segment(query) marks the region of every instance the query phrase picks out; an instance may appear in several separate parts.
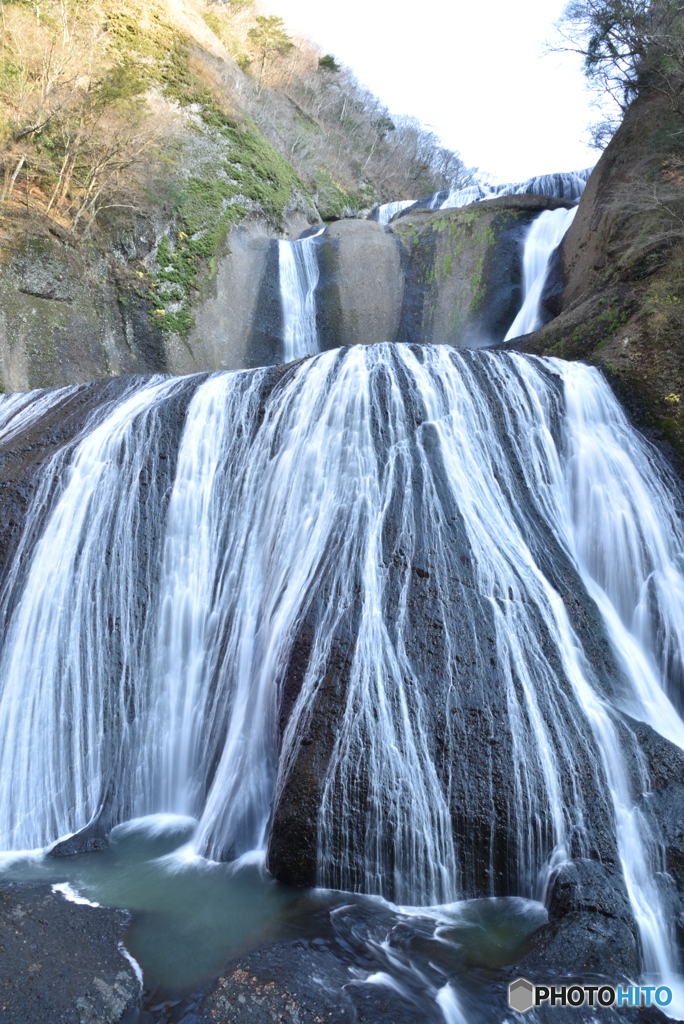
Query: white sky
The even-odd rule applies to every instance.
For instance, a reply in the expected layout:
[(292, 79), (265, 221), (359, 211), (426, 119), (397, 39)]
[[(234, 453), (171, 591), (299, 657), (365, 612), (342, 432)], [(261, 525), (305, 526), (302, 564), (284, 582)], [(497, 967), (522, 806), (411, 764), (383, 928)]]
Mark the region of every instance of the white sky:
[(478, 166), (497, 182), (516, 181), (538, 174), (593, 166), (600, 154), (586, 146), (586, 126), (594, 117), (577, 57), (543, 54), (544, 43), (565, 6), (565, 0), (427, 0), (389, 3), (377, 0), (266, 0), (265, 7), (284, 18), (290, 30), (304, 35), (351, 68), (358, 80), (381, 98), (393, 114), (410, 114), (434, 129), (447, 147), (458, 150), (467, 164)]

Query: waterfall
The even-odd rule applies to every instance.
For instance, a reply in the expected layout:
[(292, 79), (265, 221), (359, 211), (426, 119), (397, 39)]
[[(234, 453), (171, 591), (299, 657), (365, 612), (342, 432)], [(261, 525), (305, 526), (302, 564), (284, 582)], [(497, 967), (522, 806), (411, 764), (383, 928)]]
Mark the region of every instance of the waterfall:
[(401, 200), (380, 205), (375, 207), (367, 219), (378, 222), (385, 225), (398, 213), (414, 205), (415, 200)]
[[(138, 538), (145, 504), (143, 470), (159, 435), (152, 424), (156, 404), (178, 386), (178, 382), (152, 379), (119, 402), (108, 416), (81, 440), (67, 466), (56, 456), (45, 471), (48, 483), (27, 515), (27, 532), (31, 529), (53, 477), (61, 492), (35, 546), (19, 600), (7, 628), (0, 658), (0, 733), (3, 737), (0, 789), (0, 848), (27, 849), (41, 846), (85, 826), (98, 811), (124, 739), (125, 721), (137, 719), (137, 702), (144, 699), (144, 689), (132, 689), (132, 680), (137, 678), (146, 631), (145, 608), (137, 606), (131, 591), (146, 558)], [(111, 637), (116, 622), (121, 643), (114, 666)], [(36, 407), (27, 406), (29, 424)], [(123, 732), (110, 743), (117, 727)]]
[[(157, 628), (148, 686), (148, 713), (141, 745), (147, 751), (146, 778), (141, 781), (135, 812), (144, 816), (159, 807), (174, 814), (199, 816), (206, 800), (206, 782), (215, 753), (210, 744), (212, 718), (211, 695), (218, 651), (216, 641), (220, 603), (215, 592), (220, 585), (224, 533), (236, 533), (234, 543), (241, 544), (240, 528), (247, 525), (231, 518), (231, 486), (236, 471), (245, 471), (244, 461), (249, 450), (246, 442), (256, 414), (261, 373), (251, 375), (214, 375), (198, 388), (188, 408), (168, 510), (157, 609)], [(249, 783), (259, 775), (250, 759), (271, 758), (272, 751), (246, 744), (242, 759), (238, 757), (235, 771), (242, 771), (239, 788), (225, 802), (231, 806), (232, 819), (229, 827), (234, 849), (252, 849), (262, 841), (263, 816), (267, 816), (270, 791), (259, 802)], [(240, 684), (251, 680), (250, 658), (255, 637), (249, 626), (249, 596), (230, 653), (235, 660), (234, 691), (226, 696), (233, 701), (232, 728), (244, 742), (248, 737), (249, 722), (240, 710)], [(240, 793), (249, 818), (259, 819), (255, 833), (240, 817)], [(242, 579), (246, 589), (256, 583), (252, 575)]]
[(77, 393), (82, 386), (76, 386), (52, 389), (44, 391), (18, 392), (3, 396), (0, 405), (0, 444), (6, 444), (19, 433), (27, 430), (31, 423), (38, 423), (47, 412), (64, 401), (66, 397)]
[(478, 184), (456, 189), (439, 191), (413, 204), (414, 208), (442, 209), (457, 208), (479, 201), (499, 198), (504, 196), (525, 194), (542, 195), (578, 202), (583, 192), (592, 169), (588, 168), (580, 171), (549, 174), (532, 177), (523, 182), (494, 185)]
[(319, 237), (324, 228), (317, 234), (295, 242), (282, 241), (278, 242), (280, 285), (283, 320), (283, 361), (288, 362), (319, 351), (316, 317), (315, 291), (319, 278), (315, 239)]
[[(684, 749), (681, 651), (684, 616), (684, 533), (673, 499), (673, 483), (652, 447), (631, 428), (598, 371), (580, 364), (495, 352), (383, 345), (326, 352), (287, 369), (132, 382), (45, 465), (26, 517), (21, 569), (6, 571), (1, 598), (4, 629), (0, 661), (0, 849), (37, 849), (89, 823), (110, 792), (114, 820), (167, 811), (195, 817), (194, 850), (215, 860), (266, 849), (292, 787), (314, 817), (314, 856), (319, 884), (381, 895), (405, 904), (444, 904), (476, 889), (542, 899), (558, 864), (567, 858), (601, 856), (599, 821), (608, 822), (639, 929), (645, 976), (678, 988), (673, 925), (660, 892), (655, 838), (632, 795), (633, 746), (627, 713)], [(13, 427), (12, 444), (39, 419), (38, 402), (59, 400), (52, 391), (32, 399), (0, 398), (0, 423)], [(569, 610), (584, 601), (601, 617), (613, 654), (594, 654)], [(175, 402), (183, 433), (168, 455), (167, 411)], [(314, 789), (301, 790), (311, 751), (319, 759)], [(458, 1020), (458, 1004), (445, 988), (440, 1000)]]
[(536, 176), (523, 182), (495, 185), (477, 184), (455, 189), (438, 191), (418, 201), (399, 201), (385, 204), (375, 207), (368, 218), (386, 225), (398, 214), (415, 209), (429, 209), (434, 210), (454, 208), (460, 208), (475, 202), (499, 198), (504, 196), (524, 194), (541, 195), (578, 202), (583, 192), (593, 167), (579, 171), (559, 173)]
[(440, 208), (458, 207), (472, 201), (470, 197), (474, 189), (479, 188), (479, 199), (492, 199), (504, 196), (525, 194), (544, 195), (576, 202), (580, 199), (592, 169), (592, 167), (581, 171), (557, 173), (532, 177), (521, 183), (497, 185), (473, 186), (465, 189), (452, 191), (442, 202)]
[(539, 308), (551, 256), (567, 232), (574, 218), (577, 208), (568, 209), (547, 210), (542, 212), (532, 224), (525, 240), (523, 258), (523, 304), (503, 341), (508, 341), (536, 330), (540, 326)]

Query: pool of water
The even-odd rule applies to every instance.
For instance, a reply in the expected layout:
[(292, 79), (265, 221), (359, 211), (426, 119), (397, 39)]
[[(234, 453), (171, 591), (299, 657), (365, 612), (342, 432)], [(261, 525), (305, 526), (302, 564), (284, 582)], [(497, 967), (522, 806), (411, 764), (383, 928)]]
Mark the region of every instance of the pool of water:
[(121, 824), (110, 833), (110, 850), (65, 858), (31, 855), (4, 860), (0, 874), (7, 879), (66, 884), (66, 892), (104, 906), (130, 910), (132, 917), (125, 939), (127, 949), (142, 967), (146, 991), (158, 999), (180, 997), (218, 973), (228, 958), (295, 938), (327, 944), (354, 984), (385, 985), (417, 1004), (426, 999), (440, 1019), (459, 1020), (450, 1004), (456, 1000), (454, 985), (479, 987), (478, 977), (515, 961), (530, 935), (547, 919), (542, 905), (521, 899), (477, 899), (434, 908), (397, 907), (379, 899), (332, 891), (292, 889), (273, 880), (264, 867), (263, 855), (250, 854), (231, 864), (208, 862), (193, 855), (190, 843), (196, 822), (190, 819), (158, 815)]

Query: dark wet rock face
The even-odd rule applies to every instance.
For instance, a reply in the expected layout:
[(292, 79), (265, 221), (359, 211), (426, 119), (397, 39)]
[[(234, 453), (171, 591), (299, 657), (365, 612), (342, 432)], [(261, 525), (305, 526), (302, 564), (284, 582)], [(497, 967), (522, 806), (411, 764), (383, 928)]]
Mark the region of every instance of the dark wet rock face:
[[(545, 894), (550, 919), (515, 956), (519, 973), (607, 977), (611, 982), (639, 976), (637, 935), (616, 848), (614, 815), (595, 740), (568, 676), (552, 623), (529, 575), (503, 590), (504, 569), (489, 588), (482, 568), (487, 553), (464, 518), (466, 480), (438, 431), (439, 419), (410, 374), (407, 354), (388, 345), (389, 354), (368, 373), (367, 450), (383, 496), (373, 534), (373, 560), (383, 584), (372, 591), (360, 530), (353, 549), (345, 548), (347, 521), (326, 533), (326, 549), (313, 569), (288, 658), (273, 685), (277, 739), (284, 754), (270, 821), (268, 866), (279, 881), (382, 895), (398, 903), (445, 903), (456, 898), (537, 896), (539, 872), (554, 848), (553, 815), (560, 807), (566, 816), (567, 857)], [(360, 961), (381, 974), (382, 915), (358, 922), (353, 912), (324, 950), (309, 935), (303, 944), (272, 946), (231, 963), (201, 1008), (209, 1020), (268, 1019), (284, 1001), (304, 1020), (347, 1012), (358, 1021), (431, 1019), (426, 1005), (451, 975), (432, 976), (409, 997), (368, 982), (347, 988)], [(438, 357), (458, 363), (470, 393), (480, 395), (491, 437), (487, 457), (496, 471), (491, 491), (504, 479), (507, 507), (524, 533), (524, 548), (510, 548), (531, 563), (562, 601), (599, 693), (613, 698), (623, 685), (600, 620), (569, 555), (541, 512), (511, 420), (509, 395), (478, 354), (441, 350)], [(134, 382), (125, 379), (73, 388), (1, 449), (0, 531), (8, 569), (37, 486), (38, 470), (69, 456), (78, 437), (106, 414)], [(188, 405), (203, 378), (176, 381), (155, 412), (138, 480), (132, 617), (139, 628), (156, 591), (167, 507)], [(400, 685), (387, 689), (388, 702), (405, 700), (405, 712), (422, 746), (417, 770), (402, 770), (395, 793), (374, 791), (374, 747), (392, 758), (392, 744), (373, 732), (370, 696), (353, 700), (358, 646), (369, 604), (402, 660)], [(616, 721), (635, 795), (662, 836), (665, 869), (681, 888), (684, 871), (684, 755), (639, 724)], [(410, 889), (421, 850), (406, 855), (402, 819), (414, 815), (414, 794), (429, 774), (443, 803), (448, 890), (431, 889), (423, 877)], [(517, 630), (532, 646), (540, 666), (534, 702), (557, 747), (558, 785), (552, 804), (531, 716), (525, 719), (521, 675), (509, 674), (501, 645)], [(102, 849), (111, 826), (131, 815), (132, 799), (114, 796), (126, 750), (114, 749), (97, 816), (83, 831), (53, 848), (54, 857)], [(297, 371), (279, 367), (246, 376), (256, 389), (244, 445), (254, 440)], [(102, 630), (103, 677), (115, 679), (121, 668), (123, 644), (130, 641), (112, 617), (112, 626)], [(423, 946), (436, 956), (429, 930), (418, 934), (388, 918), (393, 943), (406, 953)], [(559, 435), (563, 406), (559, 379), (548, 371), (548, 431)], [(339, 737), (353, 716), (362, 724), (350, 734), (351, 772), (334, 760)], [(316, 679), (304, 715), (300, 706), (314, 664)], [(52, 498), (48, 492), (34, 527), (37, 535)], [(409, 354), (423, 367), (430, 356), (416, 345)], [(509, 976), (499, 975), (496, 982), (498, 1000)], [(268, 457), (278, 457), (278, 438), (273, 438)], [(322, 995), (316, 972), (329, 986)]]
[(55, 844), (49, 851), (49, 857), (58, 858), (79, 855), (85, 853), (94, 853), (109, 848), (109, 834), (112, 828), (117, 824), (116, 807), (114, 787), (111, 785), (96, 816), (86, 827), (68, 838)]
[(560, 314), (562, 306), (562, 294), (564, 285), (563, 266), (563, 240), (554, 250), (550, 256), (545, 279), (540, 299), (539, 314), (542, 325), (550, 321)]
[[(491, 602), (482, 594), (469, 540), (449, 480), (438, 438), (408, 380), (397, 379), (409, 418), (405, 454), (395, 467), (396, 479), (382, 525), (383, 611), (391, 634), (400, 630), (411, 678), (408, 694), (411, 715), (420, 715), (420, 729), (440, 787), (447, 794), (458, 889), (465, 897), (517, 895), (533, 891), (537, 867), (549, 853), (550, 834), (539, 834), (529, 865), (525, 868), (525, 808), (518, 810), (513, 771), (514, 748), (505, 679), (499, 663)], [(374, 771), (363, 736), (358, 741), (356, 777), (344, 793), (335, 787), (325, 828), (321, 816), (323, 793), (348, 696), (364, 601), (361, 565), (351, 565), (347, 589), (354, 596), (338, 619), (304, 726), (298, 731), (288, 771), (278, 787), (270, 830), (268, 863), (280, 881), (301, 886), (319, 884), (365, 891), (369, 843), (368, 803)], [(90, 417), (126, 391), (126, 380), (79, 388), (1, 451), (6, 485), (0, 493), (0, 528), (5, 534), (4, 552), (11, 558), (37, 478), (36, 469), (71, 445)], [(178, 381), (178, 390), (159, 406), (159, 445), (146, 472), (156, 483), (156, 497), (143, 487), (139, 536), (141, 552), (139, 607), (143, 616), (158, 570), (161, 534), (186, 407), (200, 380)], [(539, 521), (527, 540), (538, 564), (564, 600), (572, 624), (597, 675), (608, 694), (618, 685), (618, 677), (596, 610), (561, 547)], [(279, 727), (282, 740), (309, 666), (312, 646), (328, 609), (338, 601), (336, 575), (322, 565), (279, 685)], [(578, 732), (575, 745), (584, 804), (593, 811), (585, 840), (570, 851), (573, 856), (592, 856), (612, 865), (616, 860), (611, 810), (606, 801), (599, 760), (588, 736)], [(105, 806), (90, 827), (54, 848), (55, 857), (102, 848), (110, 826), (126, 817), (126, 806), (110, 812)], [(393, 448), (385, 417), (391, 389), (381, 374), (375, 382), (377, 405), (372, 425), (378, 460), (384, 464)], [(514, 466), (516, 457), (507, 430), (503, 396), (492, 386), (487, 398), (492, 425), (505, 458)], [(384, 895), (395, 897), (394, 811), (388, 809), (381, 857)], [(510, 486), (516, 488), (515, 505), (535, 521), (523, 473), (512, 473)], [(114, 679), (121, 661), (123, 639), (115, 629), (107, 640), (107, 663)], [(285, 371), (275, 367), (263, 380), (264, 404)], [(528, 765), (530, 784), (545, 792), (540, 769), (533, 753)], [(536, 612), (534, 629), (552, 652), (541, 614)], [(559, 664), (554, 664), (567, 703), (574, 701)], [(564, 798), (571, 807), (575, 792), (568, 777)], [(119, 776), (121, 751), (112, 761), (112, 778)], [(435, 492), (428, 502), (428, 479)], [(583, 718), (576, 708), (571, 722)]]
[(124, 912), (73, 904), (46, 884), (0, 883), (0, 940), (2, 967), (0, 971), (0, 1019), (8, 1024), (143, 1024), (150, 1019), (141, 1009), (141, 986), (135, 971), (120, 949), (127, 917)]
[(664, 871), (659, 880), (661, 887), (666, 890), (665, 898), (672, 905), (681, 935), (680, 942), (684, 935), (684, 906), (682, 902), (684, 895), (684, 752), (661, 736), (644, 723), (631, 721), (630, 725), (633, 732), (639, 761), (637, 763), (648, 779), (647, 786), (643, 785), (643, 775), (634, 779), (634, 787), (637, 794), (641, 794), (639, 808), (651, 826), (658, 841), (662, 844), (663, 864)]
[(102, 405), (119, 397), (127, 385), (123, 380), (112, 382), (103, 381), (81, 386), (64, 393), (64, 397), (27, 430), (23, 430), (0, 448), (0, 575), (4, 574), (12, 563), (24, 526), (26, 513), (40, 482), (40, 472), (51, 457), (72, 445), (77, 435), (85, 428), (90, 416)]
[[(66, 390), (56, 403), (47, 407), (44, 413), (0, 444), (0, 581), (11, 568), (21, 573), (21, 565), (13, 565), (21, 539), (27, 555), (39, 536), (52, 505), (52, 495), (49, 491), (37, 515), (34, 502), (30, 533), (26, 534), (26, 515), (41, 485), (41, 478), (52, 460), (61, 459), (67, 464), (78, 439), (100, 422), (119, 400), (141, 381), (137, 376), (112, 380), (95, 381)], [(202, 377), (197, 377), (187, 382), (180, 382), (175, 398), (163, 405), (165, 428), (161, 433), (156, 465), (146, 467), (148, 474), (153, 474), (162, 491), (169, 490), (174, 474), (179, 441), (187, 406)], [(148, 528), (158, 533), (162, 527), (155, 510), (149, 509)], [(57, 487), (57, 475), (52, 492)]]
[(578, 978), (619, 971), (620, 979), (636, 978), (639, 972), (639, 958), (635, 925), (623, 875), (618, 867), (593, 860), (578, 860), (562, 865), (552, 884), (546, 900), (550, 921), (532, 937), (533, 950), (521, 961), (520, 970), (530, 976), (541, 976), (544, 969), (554, 964)]

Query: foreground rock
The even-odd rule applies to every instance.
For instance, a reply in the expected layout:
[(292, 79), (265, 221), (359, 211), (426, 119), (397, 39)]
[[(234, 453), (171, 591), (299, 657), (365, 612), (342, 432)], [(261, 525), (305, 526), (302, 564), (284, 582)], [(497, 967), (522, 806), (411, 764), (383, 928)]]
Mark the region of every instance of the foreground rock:
[(0, 882), (0, 1019), (8, 1024), (142, 1024), (150, 1018), (141, 1010), (141, 984), (132, 965), (125, 956), (121, 943), (127, 916), (124, 912), (76, 904), (68, 901), (48, 884), (29, 884)]
[(415, 1024), (415, 1009), (386, 988), (374, 985), (349, 985), (352, 979), (347, 968), (323, 947), (284, 944), (259, 951), (231, 964), (202, 1002), (196, 1024), (228, 1024), (234, 1022), (248, 1021), (254, 1024), (271, 1024), (275, 1021), (294, 1021), (298, 1024), (320, 1024), (324, 1021), (347, 1022), (358, 1024)]
[[(367, 906), (351, 895), (347, 904), (314, 915), (293, 941), (273, 944), (228, 960), (217, 980), (206, 990), (172, 1009), (164, 1024), (231, 1024), (244, 1021), (261, 1024), (284, 1021), (311, 1024), (355, 1022), (359, 1024), (443, 1024), (447, 1020), (466, 1020), (471, 1024), (484, 1024), (508, 1018), (507, 985), (521, 975), (543, 984), (629, 984), (628, 976), (615, 962), (616, 948), (601, 933), (600, 922), (608, 922), (612, 910), (606, 903), (603, 916), (573, 912), (542, 927), (516, 948), (492, 950), (484, 958), (476, 943), (471, 947), (437, 938), (432, 920), (416, 918), (407, 920), (377, 906), (370, 915)], [(535, 1019), (580, 1024), (597, 1019), (593, 1010), (558, 1006), (537, 1011)], [(636, 1024), (664, 1024), (666, 1019), (657, 1008), (622, 1008), (618, 1014), (605, 1010), (606, 1021), (618, 1018)], [(603, 885), (593, 869), (580, 870), (582, 885), (595, 896)], [(596, 955), (602, 943), (606, 948)]]

